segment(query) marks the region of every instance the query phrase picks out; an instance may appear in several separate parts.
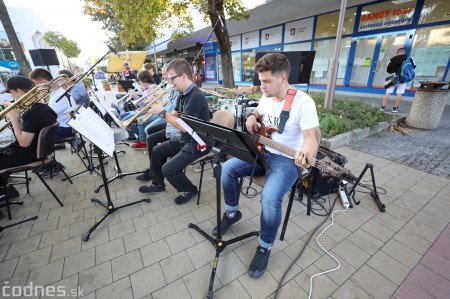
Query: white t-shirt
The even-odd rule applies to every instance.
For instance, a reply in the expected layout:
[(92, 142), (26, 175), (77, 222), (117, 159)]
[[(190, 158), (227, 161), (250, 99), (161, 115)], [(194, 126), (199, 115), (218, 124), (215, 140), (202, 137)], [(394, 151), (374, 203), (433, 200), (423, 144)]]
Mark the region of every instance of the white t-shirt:
[(50, 99), (48, 103), (48, 107), (49, 106), (54, 110), (57, 115), (57, 120), (59, 124), (59, 127), (69, 127), (69, 125), (67, 124), (70, 119), (67, 113), (62, 112), (71, 107), (72, 107), (76, 106), (76, 104), (72, 97), (70, 97), (70, 99), (72, 106), (70, 106), (70, 105), (66, 97), (60, 98), (62, 99), (58, 102), (55, 101), (64, 93), (64, 89), (60, 88), (59, 88), (55, 90), (50, 94)]
[[(311, 97), (305, 93), (299, 90), (298, 89), (292, 104), (289, 117), (286, 123), (282, 135), (276, 132), (272, 132), (271, 139), (291, 148), (297, 150), (301, 149), (303, 142), (303, 135), (302, 130), (310, 129), (319, 126), (319, 123), (315, 104)], [(265, 126), (272, 125), (278, 126), (281, 118), (279, 117), (284, 105), (285, 99), (281, 102), (274, 102), (272, 97), (267, 97), (263, 95), (259, 102), (257, 109), (258, 113), (262, 116), (262, 120)], [(267, 146), (266, 149), (272, 153), (280, 154), (289, 157), (273, 148)]]

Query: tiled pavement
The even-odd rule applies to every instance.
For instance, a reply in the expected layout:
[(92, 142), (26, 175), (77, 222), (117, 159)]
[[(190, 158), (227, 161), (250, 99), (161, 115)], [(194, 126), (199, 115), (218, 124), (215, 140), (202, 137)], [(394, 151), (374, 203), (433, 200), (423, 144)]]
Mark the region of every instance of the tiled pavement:
[[(31, 193), (27, 195), (24, 188), (19, 188), (24, 205), (13, 207), (14, 214), (12, 222), (37, 214), (38, 219), (4, 231), (0, 241), (0, 281), (4, 298), (16, 286), (58, 286), (67, 290), (81, 288), (85, 298), (203, 298), (207, 290), (214, 252), (213, 247), (200, 235), (186, 226), (192, 222), (209, 232), (215, 224), (215, 182), (209, 169), (205, 175), (200, 206), (192, 202), (177, 207), (173, 202), (177, 192), (169, 185), (164, 193), (149, 196), (153, 202), (140, 204), (122, 209), (108, 217), (92, 235), (88, 242), (81, 241), (81, 237), (105, 212), (104, 208), (89, 201), (94, 197), (105, 200), (104, 188), (97, 194), (93, 191), (101, 182), (101, 178), (87, 173), (75, 177), (73, 185), (61, 181), (62, 175), (47, 180), (65, 204), (61, 208), (34, 175), (31, 184)], [(336, 222), (321, 238), (321, 243), (339, 259), (342, 267), (335, 272), (314, 279), (313, 298), (415, 298), (403, 291), (408, 284), (418, 290), (412, 294), (419, 298), (449, 298), (449, 250), (450, 181), (391, 161), (345, 147), (336, 150), (349, 158), (348, 167), (357, 175), (366, 163), (374, 163), (377, 185), (388, 193), (379, 195), (387, 207), (385, 213), (381, 212), (368, 194), (356, 193), (362, 204), (336, 216)], [(257, 238), (250, 238), (227, 247), (221, 255), (215, 285), (215, 298), (273, 298), (279, 279), (301, 249), (311, 232), (324, 217), (306, 215), (306, 209), (300, 202), (294, 203), (285, 241), (277, 241), (272, 250), (268, 270), (261, 279), (251, 279), (246, 272), (257, 244)], [(278, 298), (308, 298), (310, 275), (335, 267), (335, 262), (325, 255), (313, 240), (290, 272)], [(224, 240), (258, 229), (260, 210), (259, 197), (252, 199), (242, 198), (243, 219), (224, 236)], [(109, 185), (114, 205), (121, 205), (144, 197), (137, 190), (141, 183), (132, 176), (127, 176)], [(127, 154), (119, 154), (122, 171), (143, 170), (148, 160), (142, 152), (122, 146)], [(82, 170), (82, 165), (78, 157), (67, 150), (57, 151), (57, 156), (70, 175)], [(115, 174), (113, 159), (108, 159), (107, 170), (108, 178)], [(189, 169), (188, 174), (194, 183), (199, 181), (199, 174)], [(420, 279), (430, 273), (434, 275), (426, 281)], [(2, 226), (11, 223), (3, 219)], [(339, 199), (335, 207), (340, 208)]]

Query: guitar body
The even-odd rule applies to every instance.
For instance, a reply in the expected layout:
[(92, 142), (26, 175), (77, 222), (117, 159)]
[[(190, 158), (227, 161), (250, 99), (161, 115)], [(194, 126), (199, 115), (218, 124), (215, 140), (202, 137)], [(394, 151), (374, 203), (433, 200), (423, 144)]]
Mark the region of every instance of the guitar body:
[[(258, 119), (258, 126), (259, 124), (258, 133), (257, 131), (258, 136), (263, 136), (268, 138), (271, 139), (271, 136), (273, 132), (277, 132), (278, 130), (278, 128), (274, 125), (265, 126), (262, 122), (261, 119)], [(261, 154), (264, 154), (264, 144), (259, 142), (259, 139), (255, 141), (255, 144)]]

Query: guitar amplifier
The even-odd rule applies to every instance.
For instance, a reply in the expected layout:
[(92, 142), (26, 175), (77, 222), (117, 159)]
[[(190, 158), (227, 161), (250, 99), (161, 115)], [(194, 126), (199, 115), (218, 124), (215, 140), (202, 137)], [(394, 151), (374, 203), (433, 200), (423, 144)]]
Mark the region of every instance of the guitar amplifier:
[[(315, 199), (337, 192), (339, 187), (339, 179), (334, 177), (328, 176), (324, 177), (320, 174), (318, 170), (313, 168), (312, 171), (315, 171), (315, 178), (312, 184), (312, 195), (314, 199)], [(316, 159), (320, 160), (326, 156), (339, 165), (344, 166), (347, 161), (346, 157), (324, 147), (320, 146), (317, 154)], [(302, 180), (303, 191), (306, 192), (309, 184), (309, 180), (307, 179)]]

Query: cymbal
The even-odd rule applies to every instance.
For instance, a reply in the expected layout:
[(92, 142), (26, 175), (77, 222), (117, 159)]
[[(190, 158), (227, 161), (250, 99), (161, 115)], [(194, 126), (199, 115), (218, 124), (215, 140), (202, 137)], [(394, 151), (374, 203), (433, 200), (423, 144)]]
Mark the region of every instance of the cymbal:
[(201, 88), (199, 88), (202, 92), (213, 95), (219, 97), (226, 97), (226, 96), (218, 92), (210, 90), (206, 90)]

